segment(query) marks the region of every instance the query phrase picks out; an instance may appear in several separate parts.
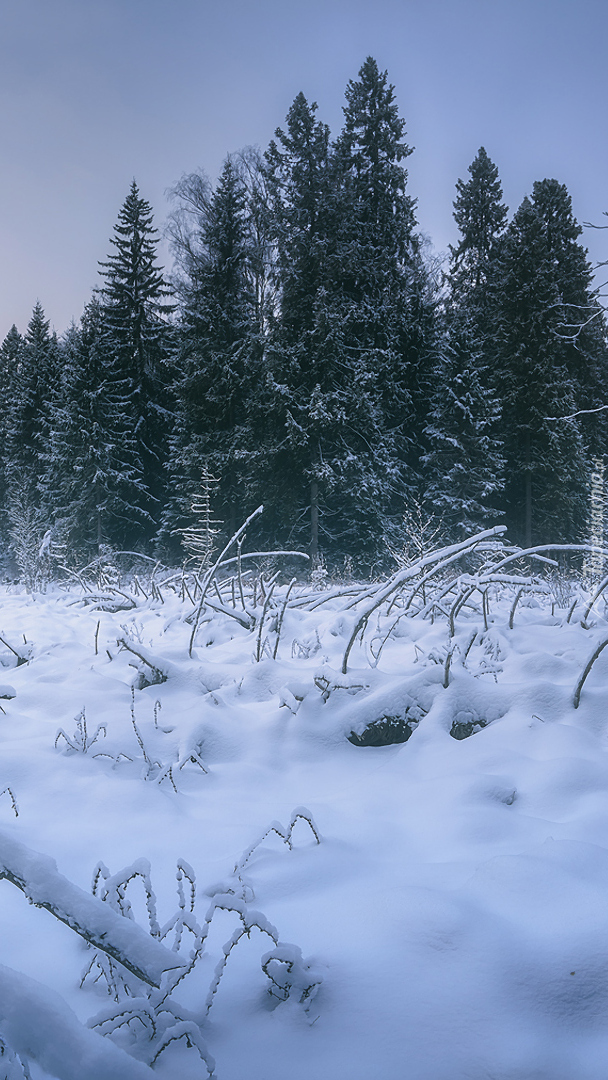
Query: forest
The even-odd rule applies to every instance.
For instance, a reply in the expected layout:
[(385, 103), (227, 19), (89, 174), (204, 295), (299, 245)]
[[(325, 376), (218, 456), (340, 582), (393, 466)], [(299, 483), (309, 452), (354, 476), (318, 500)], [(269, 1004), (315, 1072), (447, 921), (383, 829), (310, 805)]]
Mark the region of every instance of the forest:
[(153, 212), (134, 179), (114, 226), (109, 253), (99, 263), (100, 281), (79, 322), (57, 337), (39, 301), (23, 335), (14, 325), (0, 347), (1, 525), (4, 556), (23, 571), (45, 546), (67, 563), (83, 565), (104, 551), (144, 552), (172, 565), (182, 562), (200, 501), (212, 493), (213, 532), (219, 545), (261, 504), (265, 511), (250, 527), (254, 546), (301, 548), (319, 565), (370, 575), (384, 570), (423, 533), (450, 544), (499, 523), (519, 545), (588, 541), (590, 477), (605, 453), (606, 322), (568, 190), (556, 179), (540, 179), (509, 219), (497, 167), (482, 146), (456, 188), (453, 213), (460, 237), (442, 261), (419, 230), (405, 163), (412, 151), (389, 77), (370, 56), (346, 87), (343, 128), (334, 139), (315, 105), (299, 93), (267, 149), (229, 154), (215, 187), (202, 171), (182, 176), (173, 189), (167, 230), (175, 265), (170, 273), (160, 266)]

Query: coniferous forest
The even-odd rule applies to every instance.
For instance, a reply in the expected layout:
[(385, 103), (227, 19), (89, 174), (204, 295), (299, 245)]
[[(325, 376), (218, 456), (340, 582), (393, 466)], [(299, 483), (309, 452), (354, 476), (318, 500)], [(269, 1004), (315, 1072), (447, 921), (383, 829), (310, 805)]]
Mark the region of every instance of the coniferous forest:
[(369, 57), (346, 89), (343, 128), (334, 138), (304, 94), (298, 94), (265, 153), (251, 148), (228, 157), (215, 187), (201, 171), (182, 177), (174, 188), (168, 230), (175, 266), (166, 272), (159, 264), (153, 210), (133, 180), (99, 265), (99, 284), (78, 323), (57, 338), (39, 302), (23, 335), (13, 326), (0, 348), (2, 409), (1, 525), (6, 551), (29, 544), (37, 551), (45, 535), (81, 565), (106, 549), (143, 551), (173, 563), (183, 560), (182, 533), (189, 528), (202, 477), (215, 477), (213, 511), (219, 532), (228, 536), (262, 502), (265, 510), (250, 529), (254, 544), (305, 549), (337, 570), (346, 564), (369, 574), (381, 569), (389, 551), (402, 551), (416, 530), (435, 529), (443, 541), (457, 541), (486, 526), (504, 522), (516, 543), (579, 542), (587, 537), (589, 483), (594, 463), (606, 453), (605, 390), (608, 365), (606, 326), (568, 191), (557, 179), (540, 179), (513, 214), (504, 204), (498, 170), (482, 146), (457, 186), (453, 213), (460, 237), (443, 264), (430, 256), (416, 220), (416, 193), (409, 190), (406, 162), (412, 152), (387, 74)]

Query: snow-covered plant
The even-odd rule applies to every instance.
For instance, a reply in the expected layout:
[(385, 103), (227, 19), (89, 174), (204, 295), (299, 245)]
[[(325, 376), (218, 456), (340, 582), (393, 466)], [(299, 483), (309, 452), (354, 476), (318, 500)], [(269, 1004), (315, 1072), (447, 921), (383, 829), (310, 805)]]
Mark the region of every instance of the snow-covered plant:
[[(143, 886), (149, 935), (163, 942), (171, 942), (170, 949), (184, 960), (183, 964), (166, 973), (160, 988), (151, 987), (126, 972), (101, 950), (96, 950), (82, 975), (81, 986), (104, 979), (114, 1003), (88, 1022), (90, 1027), (110, 1036), (125, 1028), (130, 1032), (136, 1054), (153, 1066), (170, 1044), (183, 1040), (188, 1048), (195, 1049), (211, 1078), (214, 1072), (214, 1063), (205, 1043), (203, 1028), (214, 1001), (232, 951), (244, 937), (249, 938), (254, 929), (271, 939), (273, 948), (261, 956), (261, 967), (269, 982), (269, 994), (280, 1001), (295, 997), (307, 1011), (323, 977), (323, 972), (304, 959), (298, 946), (280, 942), (276, 928), (262, 914), (248, 906), (254, 891), (243, 881), (242, 873), (254, 852), (268, 835), (275, 832), (291, 850), (293, 829), (299, 820), (307, 822), (318, 844), (321, 837), (310, 813), (305, 807), (297, 807), (292, 814), (287, 829), (276, 821), (240, 856), (229, 879), (206, 891), (212, 900), (201, 923), (195, 911), (197, 890), (194, 869), (182, 859), (177, 865), (178, 910), (162, 927), (158, 921), (155, 895), (152, 886), (149, 862), (141, 858), (113, 876), (102, 862), (95, 867), (92, 892), (126, 919), (134, 920), (133, 910), (126, 891), (137, 880)], [(204, 1002), (196, 1011), (182, 1009), (172, 996), (173, 992), (194, 969), (203, 954), (211, 926), (218, 911), (231, 912), (237, 917), (237, 926), (222, 949), (222, 955), (215, 968)]]
[(182, 544), (189, 556), (197, 561), (199, 574), (210, 566), (214, 547), (215, 538), (219, 532), (217, 526), (223, 523), (212, 516), (211, 501), (219, 480), (211, 475), (207, 467), (203, 466), (201, 473), (200, 490), (191, 503), (191, 512), (194, 519), (194, 523), (181, 531), (182, 537)]
[(15, 817), (18, 817), (19, 815), (17, 802), (14, 794), (10, 786), (5, 786), (0, 793), (0, 797), (6, 794), (10, 798), (11, 804)]
[(400, 549), (390, 548), (390, 552), (399, 567), (407, 566), (428, 552), (440, 538), (442, 527), (442, 521), (427, 511), (419, 500), (411, 497), (403, 515), (402, 524), (403, 545)]
[(99, 724), (91, 736), (88, 731), (87, 726), (85, 707), (74, 719), (76, 726), (74, 733), (70, 736), (67, 735), (63, 728), (59, 728), (55, 740), (55, 747), (57, 748), (60, 738), (64, 740), (67, 750), (86, 754), (90, 748), (97, 742), (100, 736), (106, 737), (107, 733), (107, 729), (105, 724)]

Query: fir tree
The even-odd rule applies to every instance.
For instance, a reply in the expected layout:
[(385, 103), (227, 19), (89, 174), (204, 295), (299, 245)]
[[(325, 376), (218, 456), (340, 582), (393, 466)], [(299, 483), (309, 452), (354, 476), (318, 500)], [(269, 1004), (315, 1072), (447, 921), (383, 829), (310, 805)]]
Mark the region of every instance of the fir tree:
[(272, 436), (269, 452), (275, 505), (294, 521), (290, 540), (308, 541), (313, 558), (321, 551), (332, 559), (348, 553), (370, 566), (377, 558), (404, 493), (405, 454), (410, 442), (414, 371), (425, 350), (418, 314), (426, 316), (428, 296), (413, 234), (413, 204), (405, 192), (407, 176), (400, 162), (411, 152), (403, 140), (404, 122), (399, 118), (392, 88), (371, 57), (362, 67), (358, 81), (348, 84), (344, 131), (334, 146), (329, 148), (328, 129), (316, 119), (316, 107), (299, 94), (267, 154), (277, 250), (278, 310), (266, 352), (268, 370), (266, 413)]
[(344, 127), (333, 152), (336, 241), (330, 284), (334, 323), (339, 329), (341, 348), (364, 380), (377, 412), (376, 428), (372, 437), (378, 452), (379, 478), (386, 531), (392, 520), (400, 519), (403, 499), (411, 495), (419, 480), (422, 431), (426, 420), (429, 374), (436, 355), (436, 301), (415, 231), (414, 202), (407, 193), (407, 173), (402, 163), (413, 151), (405, 141), (405, 123), (398, 113), (392, 84), (370, 56), (361, 68), (358, 79), (347, 84)]
[(501, 407), (492, 392), (487, 369), (484, 365), (480, 346), (468, 325), (454, 321), (446, 338), (436, 373), (435, 391), (431, 400), (430, 416), (425, 435), (429, 449), (423, 458), (425, 481), (425, 501), (434, 514), (440, 517), (447, 538), (456, 541), (495, 524), (500, 514), (497, 508), (497, 499), (503, 486), (504, 461), (498, 431)]
[(29, 500), (36, 507), (39, 503), (39, 483), (42, 469), (41, 459), (49, 434), (49, 409), (56, 390), (59, 365), (57, 342), (49, 333), (49, 324), (41, 304), (37, 301), (25, 335), (22, 349), (17, 348), (17, 362), (13, 372), (13, 388), (7, 412), (8, 420), (7, 443), (8, 458), (7, 467), (9, 488), (18, 486), (22, 499)]
[(8, 476), (10, 469), (10, 460), (9, 451), (11, 436), (11, 420), (13, 413), (18, 373), (23, 360), (24, 340), (14, 324), (9, 331), (0, 348), (0, 444), (2, 448), (2, 455), (0, 459), (0, 507), (4, 511), (6, 505)]
[(482, 146), (468, 169), (471, 178), (466, 182), (460, 179), (456, 183), (457, 197), (454, 203), (454, 218), (462, 237), (456, 246), (450, 246), (451, 263), (449, 277), (452, 302), (457, 306), (467, 306), (470, 314), (472, 305), (483, 306), (485, 298), (484, 294), (492, 280), (492, 268), (495, 263), (500, 239), (506, 226), (508, 210), (502, 201), (502, 189), (497, 168)]
[[(558, 306), (555, 310), (555, 335), (559, 341), (564, 363), (573, 386), (577, 409), (584, 410), (596, 408), (603, 403), (608, 372), (608, 355), (606, 345), (606, 324), (603, 310), (595, 293), (592, 268), (585, 249), (579, 241), (583, 230), (574, 217), (571, 198), (565, 186), (552, 178), (535, 183), (533, 187), (532, 204), (542, 220), (548, 253), (553, 262)], [(607, 431), (605, 414), (598, 416), (579, 417), (578, 422), (589, 453), (593, 456), (604, 452)]]
[[(572, 255), (573, 223), (566, 193), (554, 180), (535, 184), (532, 200), (525, 197), (505, 235), (497, 293), (497, 331), (494, 344), (503, 414), (502, 424), (506, 461), (505, 511), (516, 538), (528, 545), (534, 541), (572, 541), (580, 539), (585, 520), (587, 469), (586, 449), (577, 420), (559, 424), (551, 418), (569, 415), (577, 410), (580, 392), (579, 377), (572, 368), (572, 343), (564, 331), (569, 319), (563, 288), (573, 289), (574, 279), (564, 273), (559, 254), (565, 244)], [(585, 260), (578, 262), (578, 285), (585, 295)], [(555, 202), (546, 195), (560, 187), (560, 213), (554, 214)]]
[(133, 528), (128, 527), (126, 519), (122, 539), (127, 544), (140, 543), (151, 537), (164, 499), (166, 481), (164, 464), (170, 420), (167, 380), (164, 365), (168, 349), (170, 332), (166, 318), (174, 308), (167, 302), (171, 292), (156, 261), (157, 231), (154, 227), (151, 206), (141, 196), (134, 180), (121, 210), (111, 242), (115, 250), (100, 266), (104, 284), (100, 291), (104, 331), (104, 345), (110, 370), (108, 374), (109, 392), (121, 417), (117, 427), (125, 433), (125, 443), (116, 449), (116, 460), (122, 459), (124, 468), (123, 501), (129, 488), (133, 517)]
[[(260, 376), (259, 361), (260, 343), (258, 307), (251, 280), (250, 241), (247, 224), (247, 194), (236, 164), (228, 157), (215, 191), (198, 207), (196, 235), (188, 237), (189, 261), (182, 264), (181, 296), (184, 304), (180, 329), (181, 345), (176, 361), (177, 374), (174, 389), (177, 402), (177, 419), (172, 442), (170, 472), (175, 479), (181, 478), (180, 491), (171, 497), (164, 517), (163, 539), (189, 525), (191, 496), (199, 489), (201, 472), (211, 472), (219, 478), (218, 508), (232, 533), (251, 504), (257, 481), (252, 461), (257, 449), (251, 431), (251, 399)], [(182, 181), (181, 198), (186, 192)]]
[(316, 559), (319, 552), (319, 487), (322, 447), (323, 407), (331, 414), (331, 364), (323, 355), (323, 332), (319, 333), (319, 303), (327, 273), (329, 128), (316, 119), (317, 104), (310, 104), (300, 92), (287, 114), (285, 130), (278, 128), (266, 154), (272, 230), (276, 246), (276, 278), (278, 286), (278, 309), (272, 322), (267, 354), (269, 373), (265, 406), (267, 425), (263, 470), (271, 495), (270, 526), (280, 530), (281, 518), (297, 525), (293, 538), (310, 543), (311, 556)]
[(135, 436), (124, 401), (116, 398), (115, 382), (108, 357), (105, 325), (100, 302), (95, 296), (85, 309), (79, 326), (73, 326), (67, 331), (62, 345), (63, 369), (57, 397), (51, 408), (51, 435), (41, 483), (48, 521), (52, 520), (72, 559), (87, 562), (107, 544), (121, 547), (132, 539), (136, 539), (148, 525), (148, 516), (133, 496), (141, 482), (142, 467), (138, 460)]

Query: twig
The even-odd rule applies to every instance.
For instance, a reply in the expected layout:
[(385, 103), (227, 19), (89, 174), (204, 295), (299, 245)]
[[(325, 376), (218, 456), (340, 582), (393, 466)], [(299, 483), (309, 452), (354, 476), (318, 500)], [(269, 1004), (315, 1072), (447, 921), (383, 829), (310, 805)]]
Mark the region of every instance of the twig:
[(576, 710), (579, 707), (581, 691), (594, 663), (608, 643), (608, 637), (606, 637), (596, 648), (591, 656), (580, 677), (575, 688), (573, 699), (573, 705)]

